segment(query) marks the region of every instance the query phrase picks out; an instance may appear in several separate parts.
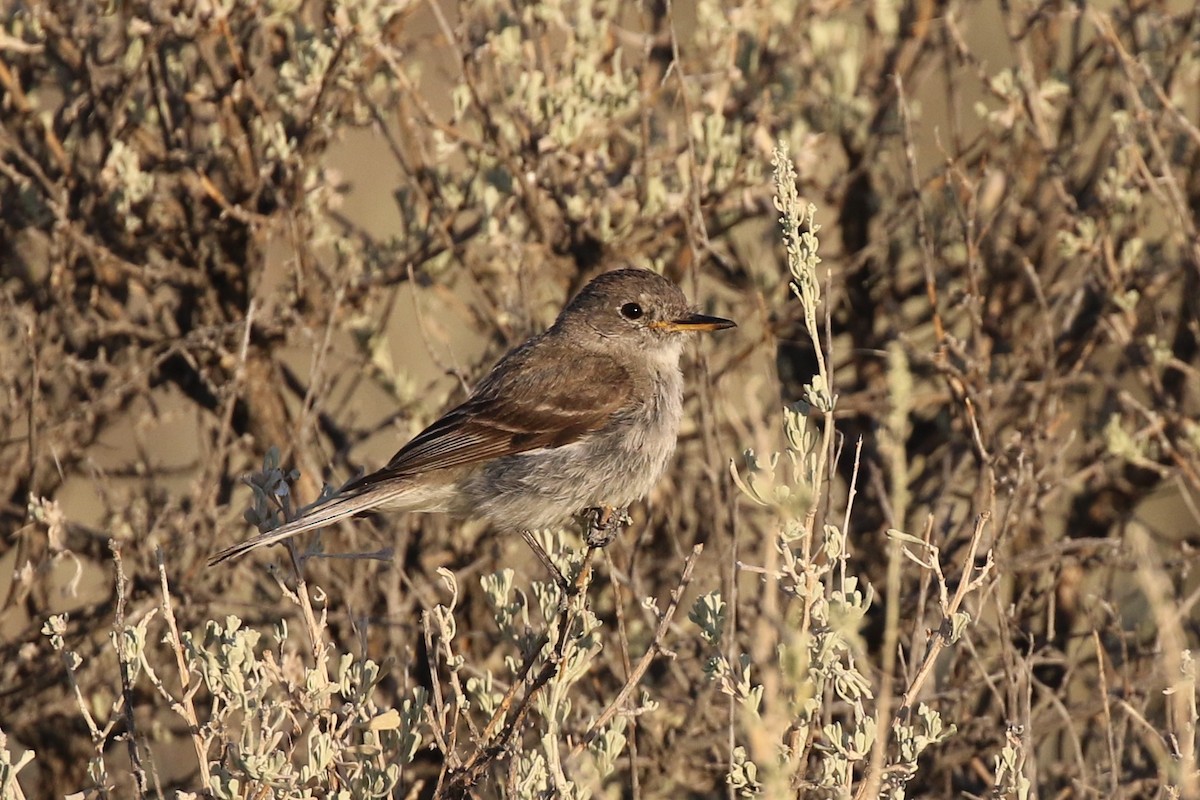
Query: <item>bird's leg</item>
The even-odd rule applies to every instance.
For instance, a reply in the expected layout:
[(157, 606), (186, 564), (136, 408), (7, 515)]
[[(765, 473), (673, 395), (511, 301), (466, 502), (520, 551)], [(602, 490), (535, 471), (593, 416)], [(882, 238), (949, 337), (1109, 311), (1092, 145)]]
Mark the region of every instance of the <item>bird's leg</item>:
[(631, 521), (627, 508), (615, 509), (609, 506), (588, 509), (583, 516), (586, 529), (585, 539), (588, 545), (593, 548), (604, 548), (613, 541), (616, 537)]
[(529, 530), (522, 530), (521, 535), (540, 562), (544, 565), (559, 588), (564, 598), (569, 592), (571, 587), (570, 583), (558, 568), (549, 555)]
[(585, 539), (588, 546), (587, 553), (574, 582), (569, 581), (530, 531), (526, 530), (521, 531), (522, 536), (540, 562), (544, 565), (561, 591), (561, 598), (564, 603), (567, 598), (583, 594), (590, 579), (590, 562), (594, 551), (606, 547), (631, 521), (626, 508), (616, 509), (609, 506), (590, 508), (583, 513), (582, 518), (585, 529)]
[(585, 531), (585, 539), (588, 546), (573, 588), (573, 594), (578, 595), (585, 594), (591, 579), (591, 562), (596, 551), (604, 548), (613, 541), (616, 537), (631, 521), (626, 508), (616, 509), (608, 506), (587, 509), (582, 515)]

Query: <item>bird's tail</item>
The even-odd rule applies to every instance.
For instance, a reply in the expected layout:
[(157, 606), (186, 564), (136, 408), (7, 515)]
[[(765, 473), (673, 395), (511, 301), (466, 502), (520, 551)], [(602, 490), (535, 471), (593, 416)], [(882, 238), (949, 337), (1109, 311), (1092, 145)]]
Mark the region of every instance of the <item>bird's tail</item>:
[(281, 542), (301, 533), (330, 525), (349, 517), (380, 505), (386, 498), (380, 496), (380, 492), (368, 489), (334, 496), (325, 503), (307, 511), (300, 516), (273, 530), (267, 531), (223, 550), (211, 557), (208, 562), (209, 566), (238, 557), (261, 547)]

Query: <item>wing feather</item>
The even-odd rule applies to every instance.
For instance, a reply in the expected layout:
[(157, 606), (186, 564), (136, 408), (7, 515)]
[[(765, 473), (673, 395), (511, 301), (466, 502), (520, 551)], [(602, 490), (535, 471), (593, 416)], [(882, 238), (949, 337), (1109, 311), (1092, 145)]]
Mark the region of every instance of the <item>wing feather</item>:
[[(607, 425), (630, 397), (631, 373), (609, 356), (564, 349), (556, 340), (544, 334), (518, 349), (497, 365), (468, 400), (436, 421), (399, 450), (384, 468), (348, 484), (345, 489), (357, 489), (384, 480), (434, 470), (452, 468), (539, 448), (564, 446)], [(578, 375), (586, 375), (587, 381), (578, 381)]]

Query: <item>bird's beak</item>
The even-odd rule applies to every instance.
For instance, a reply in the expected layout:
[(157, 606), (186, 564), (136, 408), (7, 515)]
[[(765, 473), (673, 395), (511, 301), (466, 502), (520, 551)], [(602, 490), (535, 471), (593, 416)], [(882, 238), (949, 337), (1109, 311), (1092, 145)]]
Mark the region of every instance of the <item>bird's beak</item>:
[(712, 331), (736, 327), (736, 323), (727, 319), (695, 313), (674, 320), (652, 323), (651, 326), (670, 332)]

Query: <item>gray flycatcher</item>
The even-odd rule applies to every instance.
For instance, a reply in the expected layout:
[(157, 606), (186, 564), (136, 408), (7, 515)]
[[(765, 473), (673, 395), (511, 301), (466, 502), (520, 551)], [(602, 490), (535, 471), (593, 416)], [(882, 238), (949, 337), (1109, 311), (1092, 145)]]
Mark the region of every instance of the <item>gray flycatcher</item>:
[(349, 481), (337, 494), (282, 526), (225, 549), (210, 559), (210, 565), (378, 507), (481, 517), (503, 530), (528, 531), (559, 525), (586, 508), (622, 509), (645, 496), (663, 473), (674, 450), (682, 412), (682, 377), (680, 361), (686, 333), (736, 327), (730, 320), (695, 313), (680, 288), (651, 271), (627, 268), (603, 273), (587, 284), (560, 314), (552, 327), (509, 352), (478, 385), (469, 398), (413, 438), (380, 470)]

